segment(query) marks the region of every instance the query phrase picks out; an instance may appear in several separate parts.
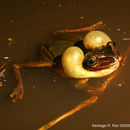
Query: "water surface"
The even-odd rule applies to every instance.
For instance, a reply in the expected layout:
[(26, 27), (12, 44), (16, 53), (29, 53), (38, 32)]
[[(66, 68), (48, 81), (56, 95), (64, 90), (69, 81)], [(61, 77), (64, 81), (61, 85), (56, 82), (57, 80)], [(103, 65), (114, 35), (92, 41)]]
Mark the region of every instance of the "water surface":
[[(128, 0), (123, 1), (111, 0), (107, 1), (87, 0), (75, 0), (71, 1), (59, 0), (38, 0), (18, 1), (14, 0), (10, 1), (4, 0), (0, 5), (0, 62), (6, 61), (3, 57), (9, 57), (8, 61), (7, 70), (5, 74), (5, 78), (3, 82), (3, 86), (0, 90), (0, 130), (35, 130), (44, 124), (50, 121), (65, 112), (69, 110), (82, 101), (88, 98), (88, 96), (85, 92), (73, 88), (77, 80), (65, 79), (49, 69), (39, 68), (22, 68), (21, 71), (24, 83), (25, 93), (22, 101), (12, 104), (10, 101), (9, 96), (16, 84), (16, 80), (12, 68), (12, 63), (21, 63), (29, 61), (35, 61), (40, 59), (40, 42), (43, 41), (45, 42), (52, 39), (50, 34), (53, 29), (75, 28), (87, 26), (102, 20), (107, 25), (103, 30), (117, 43), (117, 47), (123, 55), (130, 44), (130, 41), (121, 40), (124, 38), (130, 38), (130, 1)], [(79, 130), (94, 129), (91, 124), (115, 124), (126, 123), (130, 124), (130, 79), (130, 68), (129, 70), (130, 63), (129, 56), (125, 66), (114, 80), (109, 85), (105, 92), (96, 103), (89, 107), (84, 109), (72, 116), (62, 121), (49, 130)], [(13, 42), (10, 44), (7, 38), (12, 38)], [(114, 130), (114, 127), (110, 128)]]

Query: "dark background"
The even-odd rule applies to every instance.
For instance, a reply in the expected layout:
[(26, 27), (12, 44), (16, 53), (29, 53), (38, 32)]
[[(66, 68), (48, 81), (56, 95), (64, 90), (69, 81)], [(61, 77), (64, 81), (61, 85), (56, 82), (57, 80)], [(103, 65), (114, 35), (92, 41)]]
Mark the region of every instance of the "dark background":
[[(75, 28), (91, 25), (101, 20), (106, 24), (104, 31), (117, 43), (117, 47), (123, 55), (130, 44), (130, 41), (123, 40), (123, 38), (130, 38), (130, 1), (128, 0), (75, 0), (71, 1), (67, 0), (30, 0), (26, 1), (20, 0), (5, 0), (0, 2), (0, 62), (8, 61), (7, 69), (3, 83), (3, 87), (0, 88), (0, 130), (35, 130), (41, 126), (69, 110), (87, 98), (85, 93), (79, 90), (74, 89), (75, 80), (69, 79), (65, 79), (56, 74), (49, 69), (39, 68), (40, 69), (28, 68), (23, 68), (21, 71), (24, 83), (25, 92), (23, 100), (13, 104), (9, 98), (9, 95), (16, 86), (16, 80), (12, 68), (12, 63), (22, 63), (28, 61), (32, 61), (40, 59), (40, 41), (47, 41), (51, 39), (51, 31), (56, 29)], [(108, 88), (98, 101), (98, 102), (89, 107), (84, 109), (72, 116), (60, 122), (49, 130), (80, 130), (93, 129), (90, 124), (102, 124), (113, 123), (117, 124), (124, 123), (122, 124), (130, 123), (130, 79), (130, 61), (128, 56), (126, 65), (114, 80), (109, 84)], [(10, 46), (8, 39), (10, 36), (13, 40)], [(5, 61), (4, 57), (9, 57), (9, 59)]]

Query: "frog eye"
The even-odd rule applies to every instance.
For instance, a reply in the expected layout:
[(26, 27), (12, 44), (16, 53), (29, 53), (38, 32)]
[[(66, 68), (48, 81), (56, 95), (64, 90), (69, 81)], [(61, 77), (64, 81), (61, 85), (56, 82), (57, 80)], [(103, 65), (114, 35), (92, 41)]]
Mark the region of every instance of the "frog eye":
[(87, 65), (91, 67), (92, 66), (96, 65), (97, 63), (97, 59), (94, 57), (89, 57), (87, 60)]

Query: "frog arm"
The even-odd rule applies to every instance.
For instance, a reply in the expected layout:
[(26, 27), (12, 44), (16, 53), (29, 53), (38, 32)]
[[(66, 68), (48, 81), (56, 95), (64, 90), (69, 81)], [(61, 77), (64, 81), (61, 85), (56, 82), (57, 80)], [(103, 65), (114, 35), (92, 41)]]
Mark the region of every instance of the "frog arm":
[(103, 82), (101, 87), (93, 87), (85, 83), (89, 80), (87, 79), (82, 79), (77, 82), (75, 86), (76, 89), (80, 89), (83, 90), (89, 94), (94, 95), (98, 95), (98, 96), (102, 94), (107, 87), (108, 85), (112, 80), (113, 79), (114, 79), (119, 72), (119, 69), (117, 70), (110, 76), (104, 81), (104, 84)]
[(10, 96), (12, 99), (13, 97), (12, 102), (16, 102), (19, 98), (21, 100), (23, 96), (24, 92), (23, 84), (22, 77), (20, 72), (20, 68), (23, 67), (31, 67), (35, 68), (40, 67), (51, 67), (52, 65), (52, 63), (50, 62), (29, 62), (31, 63), (18, 64), (14, 64), (13, 67), (14, 73), (16, 77), (16, 78), (18, 81), (17, 87), (16, 87), (10, 95)]

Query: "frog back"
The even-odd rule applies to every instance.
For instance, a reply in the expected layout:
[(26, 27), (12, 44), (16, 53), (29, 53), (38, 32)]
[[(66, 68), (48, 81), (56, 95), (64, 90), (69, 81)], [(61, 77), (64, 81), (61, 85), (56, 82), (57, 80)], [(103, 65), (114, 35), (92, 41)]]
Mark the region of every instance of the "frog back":
[[(62, 55), (65, 50), (69, 47), (74, 45), (76, 43), (69, 41), (52, 41), (50, 42), (42, 43), (41, 47), (42, 46), (43, 47), (44, 45), (44, 47), (48, 52), (49, 54), (50, 52), (50, 56), (51, 54), (54, 60), (55, 58)], [(41, 50), (43, 51), (45, 50)], [(43, 53), (45, 52), (41, 52)]]

